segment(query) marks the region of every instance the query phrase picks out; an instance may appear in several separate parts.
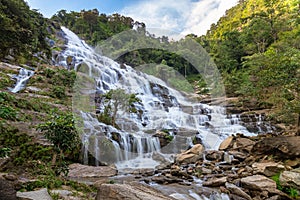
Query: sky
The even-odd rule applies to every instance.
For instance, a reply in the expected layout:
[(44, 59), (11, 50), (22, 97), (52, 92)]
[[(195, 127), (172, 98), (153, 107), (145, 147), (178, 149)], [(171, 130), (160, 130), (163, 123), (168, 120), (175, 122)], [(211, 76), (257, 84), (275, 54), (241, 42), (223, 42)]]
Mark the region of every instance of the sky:
[(204, 35), (212, 23), (216, 23), (220, 17), (224, 15), (226, 10), (236, 5), (238, 0), (26, 0), (32, 9), (36, 9), (46, 17), (49, 18), (58, 11), (64, 9), (68, 11), (79, 11), (84, 9), (87, 10), (97, 8), (100, 13), (110, 14), (117, 13), (133, 18), (135, 21), (144, 22), (149, 32), (159, 35), (166, 35), (170, 36), (174, 34), (183, 36), (192, 33), (198, 35)]

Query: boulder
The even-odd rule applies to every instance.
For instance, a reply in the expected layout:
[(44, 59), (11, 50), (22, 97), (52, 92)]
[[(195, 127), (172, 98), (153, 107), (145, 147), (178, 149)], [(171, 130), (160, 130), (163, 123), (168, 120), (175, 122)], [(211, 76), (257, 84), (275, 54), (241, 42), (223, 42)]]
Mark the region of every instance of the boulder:
[(109, 177), (117, 175), (117, 170), (115, 167), (111, 166), (99, 166), (97, 167), (93, 166), (89, 166), (76, 163), (74, 164), (69, 165), (69, 169), (68, 178), (72, 180), (79, 181), (84, 181), (82, 182), (89, 181), (97, 181), (100, 179), (106, 179)]
[(247, 200), (252, 200), (252, 198), (245, 192), (240, 188), (233, 184), (226, 182), (228, 183), (225, 183), (226, 188), (229, 190), (231, 194), (234, 194)]
[(278, 136), (276, 137), (270, 137), (264, 138), (255, 144), (252, 150), (252, 153), (256, 155), (274, 155), (278, 157), (278, 158), (282, 160), (286, 160), (287, 158), (292, 159), (299, 157), (300, 157), (300, 136)]
[(237, 137), (235, 142), (233, 146), (234, 148), (239, 149), (239, 151), (248, 153), (251, 152), (252, 149), (255, 143), (255, 142), (248, 138), (241, 137)]
[(282, 186), (289, 187), (298, 188), (296, 189), (300, 190), (300, 168), (298, 168), (298, 169), (290, 171), (283, 171), (281, 174), (279, 179)]
[(224, 185), (225, 185), (225, 184), (227, 181), (227, 177), (222, 177), (220, 178), (213, 178), (207, 181), (205, 181), (203, 182), (203, 186), (212, 187), (218, 187)]
[(241, 179), (241, 183), (243, 188), (246, 188), (250, 190), (268, 191), (273, 190), (271, 191), (276, 190), (276, 182), (264, 176), (260, 175), (252, 175), (254, 176), (249, 176)]
[(6, 180), (1, 176), (0, 177), (0, 200), (17, 200), (16, 191), (14, 188), (13, 184), (10, 181)]
[(219, 149), (219, 150), (223, 151), (221, 150), (225, 150), (229, 148), (232, 143), (234, 137), (232, 136), (230, 136), (227, 138), (220, 144)]
[(164, 195), (159, 191), (154, 189), (149, 186), (140, 183), (130, 182), (132, 183), (122, 184), (102, 184), (98, 189), (96, 200), (174, 200), (172, 197), (168, 197)]
[(224, 152), (223, 151), (209, 150), (207, 152), (206, 150), (205, 157), (206, 159), (212, 161), (222, 161), (224, 156)]
[(257, 163), (257, 162), (252, 164), (252, 167), (254, 171), (253, 173), (256, 174), (262, 174), (268, 177), (270, 177), (284, 170), (285, 168), (284, 166), (278, 163), (272, 162), (267, 162)]
[(190, 149), (185, 152), (182, 153), (177, 155), (176, 158), (176, 162), (181, 163), (194, 163), (201, 159), (203, 159), (203, 155), (204, 149), (203, 145), (199, 144), (196, 144)]
[(23, 198), (27, 200), (52, 200), (52, 198), (49, 194), (46, 188), (44, 188), (39, 190), (28, 192), (17, 192), (17, 197), (19, 198)]

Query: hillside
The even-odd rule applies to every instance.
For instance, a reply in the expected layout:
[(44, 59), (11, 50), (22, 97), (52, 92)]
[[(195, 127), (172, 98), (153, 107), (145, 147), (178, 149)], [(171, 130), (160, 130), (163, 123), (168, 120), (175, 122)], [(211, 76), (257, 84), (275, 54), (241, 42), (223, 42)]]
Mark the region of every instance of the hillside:
[(300, 53), (299, 49), (300, 33), (299, 2), (294, 0), (285, 1), (252, 0), (239, 1), (238, 5), (230, 9), (226, 13), (217, 23), (212, 25), (210, 29), (205, 36), (195, 38), (212, 56), (223, 75), (228, 96), (239, 96), (246, 107), (253, 106), (262, 109), (271, 109), (269, 117), (279, 123), (283, 122), (290, 125), (299, 126), (299, 114), (300, 102), (299, 97), (300, 63), (299, 59)]

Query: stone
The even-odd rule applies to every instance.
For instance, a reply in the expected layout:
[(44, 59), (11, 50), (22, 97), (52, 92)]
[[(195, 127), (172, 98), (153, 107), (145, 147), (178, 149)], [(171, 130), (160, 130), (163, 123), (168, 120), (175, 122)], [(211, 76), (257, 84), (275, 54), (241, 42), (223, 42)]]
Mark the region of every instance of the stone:
[(120, 184), (102, 184), (98, 189), (96, 200), (175, 200), (171, 197), (169, 197), (164, 195), (159, 191), (154, 189), (149, 186), (140, 183), (130, 182), (132, 183)]
[(252, 164), (253, 172), (255, 174), (262, 174), (268, 177), (274, 176), (276, 174), (286, 169), (285, 168), (283, 165), (282, 165), (278, 163), (272, 162), (266, 162), (258, 163), (256, 162)]
[[(300, 170), (299, 171), (295, 170), (291, 170), (293, 171), (283, 171), (280, 175), (279, 180), (282, 186), (297, 188), (299, 191), (300, 189)], [(300, 168), (297, 168), (299, 169), (300, 169)]]
[(17, 179), (17, 177), (15, 175), (11, 174), (4, 174), (3, 177), (7, 180), (12, 181), (16, 181)]
[(17, 200), (16, 191), (14, 188), (13, 184), (9, 181), (3, 178), (3, 176), (0, 176), (0, 200)]
[(229, 151), (228, 153), (234, 157), (234, 158), (239, 160), (240, 161), (244, 161), (247, 157), (248, 155), (244, 153), (236, 151)]
[(230, 146), (232, 143), (234, 137), (232, 136), (230, 136), (227, 138), (220, 144), (219, 149), (219, 150), (223, 151), (221, 150), (227, 150)]
[(204, 167), (201, 169), (202, 174), (204, 175), (208, 174), (212, 174), (212, 170)]
[(52, 195), (53, 194), (57, 194), (61, 197), (65, 198), (72, 195), (72, 192), (68, 190), (51, 190)]
[(204, 147), (200, 144), (196, 144), (190, 149), (185, 152), (182, 153), (177, 155), (176, 158), (176, 162), (181, 163), (194, 163), (203, 158)]
[(207, 151), (206, 152), (205, 157), (207, 160), (214, 161), (222, 161), (224, 156), (224, 152), (223, 151), (209, 150)]
[(226, 182), (225, 184), (226, 188), (230, 191), (230, 193), (234, 194), (247, 200), (252, 200), (252, 198), (245, 192), (240, 188), (233, 184)]
[(274, 155), (278, 157), (278, 159), (284, 160), (289, 159), (293, 159), (299, 157), (300, 157), (300, 136), (279, 136), (275, 137), (270, 137), (264, 138), (258, 142), (253, 146), (252, 153), (255, 155)]
[(46, 188), (44, 188), (39, 190), (27, 192), (17, 192), (17, 197), (19, 198), (23, 198), (30, 200), (52, 200), (52, 198), (49, 194)]
[(217, 187), (225, 185), (225, 184), (227, 181), (227, 177), (223, 177), (219, 178), (213, 178), (207, 181), (205, 181), (203, 182), (203, 186), (212, 187)]
[(252, 190), (267, 191), (271, 190), (275, 190), (276, 188), (276, 182), (264, 176), (260, 175), (255, 175), (251, 176), (245, 177), (241, 179), (241, 184), (243, 188), (246, 188)]
[(99, 167), (83, 165), (81, 164), (76, 163), (74, 164), (69, 165), (69, 171), (68, 178), (72, 179), (97, 178), (109, 177), (117, 175), (117, 170), (115, 167), (111, 166), (99, 166)]
[(252, 149), (255, 143), (255, 142), (250, 139), (241, 137), (237, 137), (235, 143), (237, 149), (238, 147), (239, 151), (245, 152), (249, 153), (247, 152), (251, 152)]

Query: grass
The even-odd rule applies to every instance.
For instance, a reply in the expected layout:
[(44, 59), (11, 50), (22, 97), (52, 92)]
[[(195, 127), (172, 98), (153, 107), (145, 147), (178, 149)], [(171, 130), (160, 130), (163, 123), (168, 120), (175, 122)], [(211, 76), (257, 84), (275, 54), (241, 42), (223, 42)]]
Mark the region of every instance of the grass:
[(283, 187), (280, 182), (280, 173), (278, 173), (273, 176), (270, 178), (276, 182), (277, 188), (278, 190), (282, 191), (287, 194), (292, 198), (297, 199), (299, 199), (300, 195), (298, 190), (296, 188), (290, 187)]

